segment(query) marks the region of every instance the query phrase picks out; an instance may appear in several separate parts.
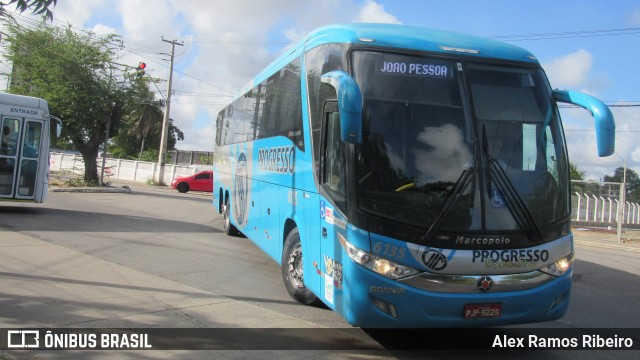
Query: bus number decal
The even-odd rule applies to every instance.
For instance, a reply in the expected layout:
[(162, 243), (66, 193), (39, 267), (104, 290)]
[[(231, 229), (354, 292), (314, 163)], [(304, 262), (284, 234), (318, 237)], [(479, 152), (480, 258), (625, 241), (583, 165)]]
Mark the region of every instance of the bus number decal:
[(295, 147), (292, 145), (288, 146), (284, 146), (260, 149), (258, 149), (258, 165), (260, 171), (267, 172), (292, 175), (295, 170)]
[(401, 259), (405, 257), (406, 253), (406, 248), (397, 246), (382, 242), (376, 242), (373, 247), (373, 253), (381, 255), (384, 257), (392, 257), (397, 259)]

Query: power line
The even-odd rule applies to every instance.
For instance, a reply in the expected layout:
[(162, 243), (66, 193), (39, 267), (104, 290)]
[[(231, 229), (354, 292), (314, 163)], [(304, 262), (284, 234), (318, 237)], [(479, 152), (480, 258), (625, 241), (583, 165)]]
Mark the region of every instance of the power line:
[(502, 40), (515, 41), (540, 40), (547, 40), (564, 39), (593, 37), (610, 36), (631, 35), (640, 34), (640, 29), (638, 26), (633, 28), (609, 29), (573, 31), (567, 32), (543, 33), (524, 34), (508, 35), (500, 35), (488, 36), (489, 38)]
[[(640, 27), (632, 27), (628, 28), (622, 28), (587, 30), (558, 32), (519, 34), (498, 35), (486, 36), (489, 38), (510, 41), (548, 40), (578, 38), (608, 36), (614, 36), (635, 35), (640, 34)], [(158, 64), (164, 67), (168, 67), (165, 63), (161, 61), (164, 54), (160, 52), (157, 48), (146, 46), (142, 43), (133, 43), (125, 46), (122, 39), (110, 45), (119, 47), (123, 51), (143, 58), (144, 60)], [(292, 44), (290, 42), (274, 41), (237, 41), (206, 39), (190, 39), (190, 43), (212, 44), (246, 46), (287, 46)], [(230, 94), (235, 94), (235, 91), (229, 90), (184, 72), (174, 69), (174, 71), (202, 83), (216, 88)], [(42, 25), (42, 21), (16, 13), (12, 15), (15, 19), (32, 26)], [(625, 108), (640, 107), (640, 103), (636, 102), (632, 102), (628, 104), (608, 104), (609, 107), (616, 108)], [(65, 27), (70, 27), (84, 33), (93, 33), (89, 31), (75, 27), (67, 23), (63, 24), (60, 20), (54, 19), (54, 22), (61, 24)], [(573, 108), (576, 106), (564, 105), (560, 108)]]
[(229, 90), (219, 86), (203, 80), (191, 75), (175, 69), (174, 71), (188, 77), (192, 78), (205, 84), (209, 85), (218, 89), (222, 91), (226, 92), (230, 94), (235, 94), (235, 91)]
[[(604, 103), (610, 108), (625, 108), (636, 107), (640, 107), (640, 104), (608, 104)], [(559, 105), (558, 108), (581, 108), (580, 106), (574, 105)]]
[[(566, 129), (563, 131), (568, 132), (595, 132), (595, 129)], [(614, 132), (619, 133), (635, 133), (640, 132), (640, 130), (617, 130)]]
[[(610, 108), (625, 108), (640, 107), (640, 104), (637, 104), (633, 105), (606, 105)], [(582, 107), (575, 105), (559, 105), (558, 108), (564, 108), (568, 109), (577, 108), (582, 108)]]
[(292, 42), (264, 41), (238, 41), (216, 40), (196, 39), (192, 39), (188, 42), (194, 43), (215, 44), (226, 45), (249, 46), (276, 46), (280, 47), (292, 45)]

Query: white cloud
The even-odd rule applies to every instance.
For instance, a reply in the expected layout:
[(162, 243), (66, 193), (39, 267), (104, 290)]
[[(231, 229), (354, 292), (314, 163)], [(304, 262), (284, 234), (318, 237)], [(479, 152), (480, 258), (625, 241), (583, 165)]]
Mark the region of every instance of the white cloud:
[[(623, 164), (621, 158), (626, 160), (628, 168), (638, 168), (640, 164), (640, 146), (637, 141), (637, 133), (633, 132), (639, 130), (640, 116), (636, 108), (611, 108), (616, 124), (616, 140), (615, 151), (617, 155), (601, 158), (597, 154), (594, 119), (588, 112), (582, 109), (561, 109), (564, 125), (570, 161), (587, 173), (587, 177), (591, 179), (597, 179), (601, 178)], [(600, 93), (604, 93), (606, 89), (612, 85), (606, 74), (593, 74), (592, 70), (594, 63), (593, 55), (586, 50), (582, 49), (552, 60), (543, 65), (553, 88), (566, 88), (576, 90), (596, 96)]]
[[(171, 117), (185, 134), (185, 140), (176, 145), (182, 150), (210, 150), (213, 146), (213, 129), (218, 111), (230, 101), (229, 95), (236, 95), (256, 74), (273, 60), (285, 47), (275, 47), (270, 42), (296, 42), (318, 27), (333, 23), (358, 21), (400, 23), (398, 19), (376, 1), (346, 0), (274, 0), (266, 1), (244, 0), (156, 0), (152, 2), (144, 0), (60, 0), (54, 10), (54, 22), (69, 23), (76, 28), (86, 28), (98, 34), (117, 33), (123, 37), (125, 47), (118, 62), (132, 66), (146, 61), (148, 75), (160, 80), (156, 84), (166, 96), (169, 62), (170, 45), (160, 39), (184, 41), (184, 46), (176, 46), (175, 68), (172, 89), (177, 92), (172, 98)], [(196, 96), (195, 93), (218, 96)]]
[(631, 157), (634, 162), (639, 163), (640, 163), (640, 145), (638, 145), (631, 154)]
[(354, 21), (357, 22), (385, 23), (397, 24), (401, 24), (402, 22), (398, 20), (395, 16), (385, 11), (384, 6), (381, 5), (374, 1), (368, 1), (360, 11)]
[[(121, 0), (120, 4), (125, 30), (125, 39), (128, 44), (135, 39), (160, 52), (170, 52), (169, 44), (159, 42), (161, 34), (167, 39), (185, 40), (185, 47), (177, 47), (176, 70), (172, 89), (214, 95), (234, 95), (244, 87), (248, 81), (276, 57), (279, 50), (268, 43), (279, 35), (286, 41), (294, 42), (304, 37), (313, 28), (329, 23), (349, 21), (349, 16), (358, 11), (351, 1), (337, 0), (311, 0), (303, 2), (296, 0), (274, 0), (267, 2), (260, 2), (244, 0), (228, 1), (192, 0), (188, 1), (166, 0), (154, 2), (154, 16), (144, 21), (137, 19), (142, 0)], [(218, 111), (229, 102), (230, 97), (199, 97), (173, 96), (170, 115), (185, 134), (185, 140), (177, 145), (181, 150), (210, 150), (213, 146), (213, 129)], [(155, 77), (168, 79), (168, 63), (152, 59), (147, 61), (149, 72)], [(135, 38), (135, 34), (145, 33), (145, 38)], [(165, 83), (158, 85), (163, 89), (167, 88)], [(131, 59), (133, 64), (141, 59)]]
[(117, 30), (112, 27), (102, 24), (98, 24), (92, 28), (91, 31), (96, 34), (100, 36), (103, 36), (117, 33)]
[(581, 49), (573, 53), (552, 60), (548, 63), (543, 65), (553, 87), (567, 88), (575, 88), (583, 86), (587, 84), (589, 73), (593, 64), (592, 54), (584, 49)]
[(616, 124), (616, 137), (615, 154), (608, 157), (600, 158), (597, 154), (597, 148), (594, 127), (594, 120), (587, 111), (580, 109), (562, 109), (562, 117), (564, 124), (569, 155), (571, 162), (587, 173), (587, 178), (594, 179), (601, 179), (606, 173), (610, 175), (613, 170), (623, 165), (623, 158), (627, 163), (628, 167), (636, 170), (640, 168), (640, 145), (637, 140), (637, 132), (640, 121), (640, 115), (635, 108), (611, 108)]
[(86, 22), (96, 14), (96, 10), (101, 8), (107, 4), (107, 0), (94, 0), (90, 1), (82, 0), (66, 0), (64, 1), (59, 1), (55, 7), (52, 10), (54, 14), (54, 19), (56, 22), (69, 23), (76, 27), (82, 28)]
[(631, 12), (630, 14), (631, 24), (634, 26), (640, 26), (640, 9), (636, 9), (636, 10)]
[(120, 15), (123, 29), (123, 36), (126, 36), (128, 41), (134, 42), (158, 39), (162, 36), (171, 40), (177, 36), (181, 36), (178, 22), (176, 18), (179, 10), (168, 1), (153, 1), (152, 3), (144, 0), (121, 0), (116, 3), (117, 9)]

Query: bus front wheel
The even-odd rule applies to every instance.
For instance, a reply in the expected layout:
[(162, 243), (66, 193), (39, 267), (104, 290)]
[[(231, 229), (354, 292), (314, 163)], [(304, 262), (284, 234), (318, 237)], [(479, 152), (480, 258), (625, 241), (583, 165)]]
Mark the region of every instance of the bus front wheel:
[(299, 302), (307, 305), (311, 305), (318, 302), (317, 297), (308, 289), (304, 286), (303, 269), (303, 260), (302, 249), (298, 229), (294, 228), (288, 235), (285, 241), (282, 257), (282, 274), (285, 286), (290, 295)]

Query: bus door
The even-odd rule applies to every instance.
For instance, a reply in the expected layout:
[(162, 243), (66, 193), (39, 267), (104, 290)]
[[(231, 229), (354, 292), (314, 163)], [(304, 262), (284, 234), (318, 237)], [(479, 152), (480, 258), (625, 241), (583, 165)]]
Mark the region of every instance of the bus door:
[(30, 200), (35, 199), (37, 182), (36, 182), (38, 171), (41, 166), (40, 161), (40, 151), (42, 143), (42, 132), (45, 122), (40, 120), (9, 117), (2, 117), (2, 137), (0, 141), (0, 198), (6, 198)]
[(336, 101), (325, 102), (323, 121), (321, 173), (320, 179), (322, 190), (320, 199), (321, 215), (321, 255), (323, 280), (322, 293), (323, 300), (332, 305), (331, 307), (339, 311), (336, 306), (340, 307), (342, 292), (342, 268), (343, 260), (341, 256), (342, 252), (338, 237), (339, 232), (345, 235), (346, 231), (346, 218), (343, 214), (346, 210), (347, 204), (346, 185), (346, 144), (341, 140), (340, 131), (340, 118)]

